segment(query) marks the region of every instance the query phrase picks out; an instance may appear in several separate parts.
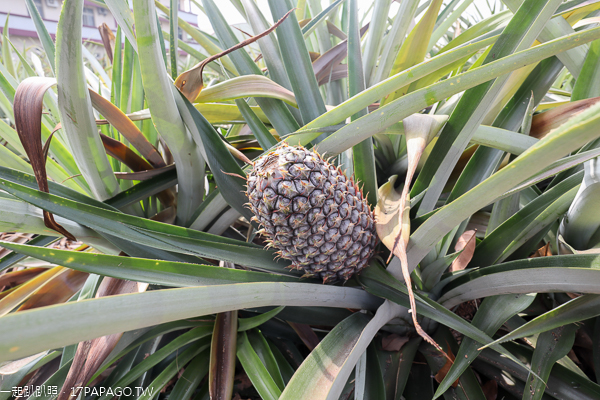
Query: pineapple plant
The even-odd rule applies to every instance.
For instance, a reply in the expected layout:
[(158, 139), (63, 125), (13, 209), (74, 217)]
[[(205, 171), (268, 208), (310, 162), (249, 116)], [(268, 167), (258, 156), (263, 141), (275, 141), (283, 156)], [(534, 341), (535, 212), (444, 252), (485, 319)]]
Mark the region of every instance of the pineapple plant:
[[(598, 164), (600, 138), (598, 2), (550, 0), (456, 1), (376, 0), (365, 8), (355, 0), (269, 0), (265, 7), (251, 0), (230, 1), (248, 23), (238, 31), (228, 24), (224, 4), (210, 0), (198, 2), (211, 27), (194, 27), (178, 16), (178, 2), (132, 0), (130, 9), (120, 0), (96, 1), (119, 23), (116, 32), (100, 27), (108, 57), (98, 61), (82, 40), (83, 0), (64, 0), (55, 40), (48, 32), (32, 0), (26, 2), (40, 39), (40, 47), (23, 49), (13, 46), (8, 28), (3, 30), (0, 70), (0, 224), (2, 252), (0, 256), (0, 400), (23, 397), (65, 400), (70, 398), (215, 399), (600, 399), (598, 364), (600, 354)], [(194, 43), (179, 40), (179, 27)]]

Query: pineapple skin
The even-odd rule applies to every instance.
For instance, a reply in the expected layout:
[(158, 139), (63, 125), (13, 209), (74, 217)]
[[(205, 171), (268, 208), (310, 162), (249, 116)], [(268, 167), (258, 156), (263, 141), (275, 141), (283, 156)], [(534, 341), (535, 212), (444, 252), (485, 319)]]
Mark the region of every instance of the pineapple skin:
[(367, 265), (377, 243), (374, 215), (358, 186), (337, 167), (329, 163), (316, 153), (299, 146), (292, 146), (282, 143), (280, 147), (257, 160), (247, 178), (247, 193), (250, 208), (254, 214), (253, 219), (263, 227), (259, 232), (267, 237), (268, 246), (276, 247), (278, 256), (292, 261), (292, 267), (305, 270), (307, 276), (318, 277), (329, 283), (347, 280)]

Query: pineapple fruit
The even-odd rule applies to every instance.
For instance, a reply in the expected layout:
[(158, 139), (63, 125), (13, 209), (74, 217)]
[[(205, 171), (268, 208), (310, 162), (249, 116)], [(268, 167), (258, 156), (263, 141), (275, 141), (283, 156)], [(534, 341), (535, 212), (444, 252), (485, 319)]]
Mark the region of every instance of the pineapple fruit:
[(255, 215), (253, 219), (263, 227), (260, 232), (267, 236), (269, 245), (277, 248), (280, 256), (293, 262), (292, 267), (305, 270), (307, 276), (316, 276), (327, 282), (346, 281), (365, 266), (373, 253), (377, 240), (373, 213), (355, 182), (349, 178), (337, 167), (329, 163), (316, 153), (301, 147), (289, 146), (283, 142), (280, 147), (257, 160), (247, 180), (247, 195), (250, 201), (249, 206)]

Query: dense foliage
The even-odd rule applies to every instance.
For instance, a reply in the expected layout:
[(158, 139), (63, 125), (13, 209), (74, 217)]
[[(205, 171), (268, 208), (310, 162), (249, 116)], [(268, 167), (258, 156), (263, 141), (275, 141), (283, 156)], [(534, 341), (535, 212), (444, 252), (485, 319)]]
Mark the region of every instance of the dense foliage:
[[(32, 0), (26, 0), (42, 45), (22, 50), (12, 45), (6, 26), (3, 32), (0, 71), (0, 224), (2, 252), (0, 262), (0, 400), (18, 396), (65, 400), (78, 395), (89, 399), (321, 399), (600, 399), (600, 120), (600, 0), (502, 0), (480, 13), (473, 0), (376, 0), (365, 10), (352, 0), (270, 0), (263, 10), (252, 0), (229, 0), (248, 22), (240, 31), (226, 23), (220, 2), (203, 0), (197, 5), (210, 21), (214, 35), (178, 19), (178, 1), (166, 5), (148, 0), (107, 0), (96, 2), (111, 12), (119, 26), (115, 34), (100, 26), (107, 56), (98, 61), (81, 41), (83, 0), (65, 0), (55, 40), (49, 35)], [(300, 160), (302, 168), (317, 168), (354, 177), (363, 195), (351, 184), (351, 198), (367, 202), (374, 211), (377, 247), (366, 268), (333, 284), (324, 284), (314, 263), (304, 269), (319, 276), (304, 276), (267, 245), (268, 239), (293, 244), (300, 234), (290, 228), (282, 238), (263, 234), (252, 218), (256, 211), (264, 228), (296, 216), (260, 210), (268, 194), (245, 180), (258, 158), (277, 149), (283, 141), (315, 151), (330, 163)], [(177, 38), (179, 27), (197, 43), (200, 50)], [(330, 250), (314, 247), (325, 265)], [(163, 31), (158, 18), (169, 20), (169, 32)], [(295, 261), (308, 259), (291, 248)]]

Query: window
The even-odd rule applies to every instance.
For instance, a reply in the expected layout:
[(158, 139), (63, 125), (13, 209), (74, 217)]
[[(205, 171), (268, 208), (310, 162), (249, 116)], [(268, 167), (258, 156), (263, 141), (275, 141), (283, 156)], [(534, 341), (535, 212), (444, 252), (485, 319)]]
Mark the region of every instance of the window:
[(94, 9), (90, 7), (84, 7), (83, 12), (83, 24), (84, 26), (95, 27), (95, 24)]
[(182, 11), (189, 12), (190, 12), (191, 8), (190, 9), (190, 4), (189, 0), (179, 0), (179, 2), (178, 9)]
[(44, 18), (44, 11), (42, 3), (42, 0), (34, 0), (33, 2), (35, 5), (42, 19)]
[(184, 40), (184, 37), (182, 28), (178, 27), (178, 39), (180, 40)]

